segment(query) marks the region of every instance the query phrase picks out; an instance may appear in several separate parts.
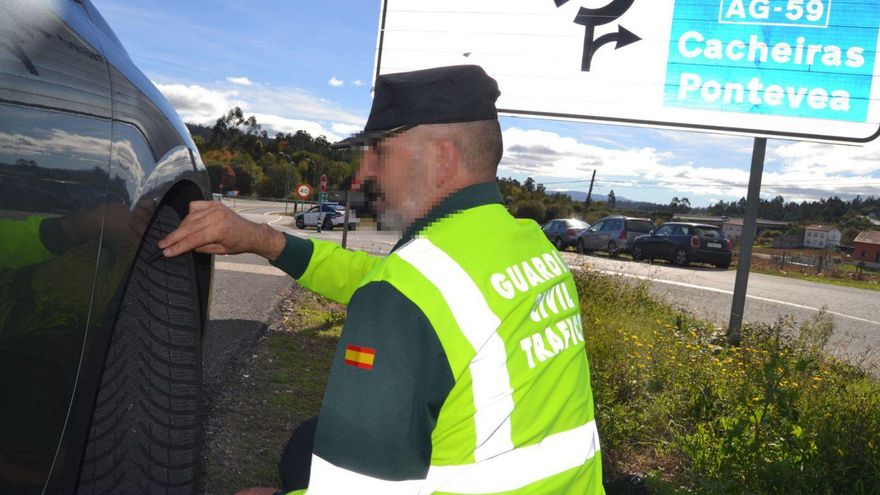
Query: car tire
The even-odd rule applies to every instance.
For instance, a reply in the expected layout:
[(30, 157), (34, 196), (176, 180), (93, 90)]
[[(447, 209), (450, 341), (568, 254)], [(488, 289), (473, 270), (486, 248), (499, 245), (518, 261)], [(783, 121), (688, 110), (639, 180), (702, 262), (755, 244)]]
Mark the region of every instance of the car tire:
[(356, 223), (349, 223), (348, 225), (348, 229), (349, 231), (353, 231), (356, 230)]
[(607, 248), (607, 250), (609, 257), (613, 258), (617, 258), (618, 257), (620, 253), (620, 249), (615, 242), (616, 241), (609, 241)]
[(202, 437), (202, 373), (201, 320), (194, 260), (192, 253), (166, 259), (159, 254), (157, 242), (180, 225), (180, 217), (172, 207), (160, 206), (137, 253), (129, 280), (125, 288), (103, 368), (78, 483), (78, 494), (134, 493), (193, 494), (197, 492), (200, 469)]
[(584, 243), (582, 239), (578, 239), (576, 243), (576, 251), (581, 254), (586, 254), (586, 249), (585, 251)]
[(731, 264), (727, 263), (725, 264), (715, 264), (716, 268), (723, 269), (725, 270), (729, 268)]
[(643, 256), (642, 246), (633, 246), (632, 251), (632, 256), (633, 260), (638, 262), (643, 261), (644, 257)]
[(305, 224), (304, 219), (303, 217), (297, 217), (295, 220), (295, 224), (298, 229), (303, 229), (305, 228)]
[(688, 266), (689, 262), (688, 258), (687, 253), (683, 248), (678, 248), (675, 253), (673, 259), (673, 263), (678, 266)]
[(322, 230), (332, 231), (334, 226), (333, 225), (332, 221), (329, 217), (325, 217), (322, 223)]

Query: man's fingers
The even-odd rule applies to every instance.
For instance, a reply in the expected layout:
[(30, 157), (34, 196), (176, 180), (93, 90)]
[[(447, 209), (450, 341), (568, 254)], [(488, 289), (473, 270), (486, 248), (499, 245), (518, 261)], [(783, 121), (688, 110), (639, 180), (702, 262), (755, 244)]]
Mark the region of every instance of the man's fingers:
[(214, 243), (202, 246), (195, 249), (196, 252), (207, 254), (218, 255), (228, 254), (228, 250), (224, 245)]
[(211, 207), (212, 204), (217, 204), (213, 201), (192, 201), (189, 205), (189, 213), (191, 214), (196, 212), (205, 210)]
[(212, 225), (211, 222), (204, 218), (195, 222), (191, 222), (186, 226), (182, 226), (170, 234), (159, 243), (159, 247), (164, 250), (166, 256), (171, 257), (176, 256), (208, 244), (218, 244), (223, 242), (218, 234), (217, 227)]
[[(159, 241), (158, 246), (163, 249), (172, 245), (178, 242), (183, 238), (191, 234), (194, 229), (201, 228), (206, 224), (205, 219), (212, 216), (214, 212), (212, 210), (202, 209), (190, 214), (186, 216), (178, 227), (166, 237)], [(212, 222), (207, 222), (207, 225), (218, 223), (214, 221)]]

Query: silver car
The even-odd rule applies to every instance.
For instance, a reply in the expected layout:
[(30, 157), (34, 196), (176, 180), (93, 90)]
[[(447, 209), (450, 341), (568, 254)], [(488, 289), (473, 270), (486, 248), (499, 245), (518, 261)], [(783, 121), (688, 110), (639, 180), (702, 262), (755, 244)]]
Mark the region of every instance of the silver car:
[(610, 257), (616, 257), (622, 252), (629, 252), (634, 239), (640, 235), (646, 234), (655, 229), (655, 224), (649, 218), (639, 218), (620, 216), (609, 216), (599, 220), (588, 229), (580, 233), (576, 241), (576, 248), (579, 253), (598, 251), (606, 251)]

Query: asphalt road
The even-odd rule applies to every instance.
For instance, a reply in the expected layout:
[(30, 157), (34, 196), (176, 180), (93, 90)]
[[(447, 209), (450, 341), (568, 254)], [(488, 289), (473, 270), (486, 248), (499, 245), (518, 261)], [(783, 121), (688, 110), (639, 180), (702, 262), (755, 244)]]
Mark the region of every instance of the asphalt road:
[[(774, 323), (778, 318), (791, 317), (797, 324), (811, 317), (824, 307), (834, 320), (835, 330), (829, 350), (841, 356), (868, 366), (880, 366), (880, 292), (849, 288), (753, 273), (750, 277), (744, 321)], [(273, 309), (291, 286), (292, 280), (260, 258), (252, 255), (216, 257), (212, 307), (206, 342), (206, 372), (229, 363), (240, 345), (255, 341)], [(651, 292), (679, 307), (725, 327), (729, 317), (736, 271), (701, 267), (680, 268), (662, 263), (650, 264), (565, 252), (564, 257), (572, 267), (585, 266), (629, 279), (648, 281)], [(280, 230), (298, 235), (341, 242), (342, 233), (339, 229), (317, 233), (312, 229), (299, 230), (292, 226), (292, 218), (274, 214), (284, 210), (284, 203), (236, 201), (234, 207), (243, 216), (254, 221), (271, 224)], [(377, 254), (388, 253), (398, 239), (398, 233), (360, 229), (348, 233), (348, 246)]]

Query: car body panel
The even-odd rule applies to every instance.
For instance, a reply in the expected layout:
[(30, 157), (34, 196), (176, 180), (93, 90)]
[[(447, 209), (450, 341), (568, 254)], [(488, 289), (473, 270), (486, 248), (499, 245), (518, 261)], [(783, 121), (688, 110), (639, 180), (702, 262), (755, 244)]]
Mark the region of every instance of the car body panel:
[(542, 230), (545, 234), (550, 242), (556, 245), (558, 240), (560, 240), (562, 249), (575, 245), (576, 241), (579, 234), (591, 226), (587, 223), (577, 219), (554, 219), (547, 222), (542, 226)]
[[(96, 46), (97, 35), (83, 7), (71, 2), (43, 2), (5, 1), (0, 27), (14, 46), (0, 46), (0, 218), (7, 236), (16, 234), (19, 245), (5, 251), (0, 258), (0, 391), (0, 467), (0, 493), (40, 493), (52, 468), (74, 394), (83, 344), (89, 322), (103, 212), (109, 179), (112, 128), (110, 83), (104, 57)], [(65, 236), (44, 259), (24, 261), (22, 251), (36, 249), (37, 231), (9, 234), (21, 222), (41, 222), (49, 218)], [(62, 225), (60, 219), (70, 219)]]
[[(0, 21), (0, 129), (0, 230), (18, 228), (16, 242), (0, 247), (0, 390), (0, 421), (0, 493), (73, 493), (106, 351), (126, 281), (149, 219), (160, 203), (171, 203), (184, 214), (189, 200), (210, 198), (207, 172), (185, 127), (163, 96), (133, 64), (115, 36), (88, 0), (0, 0), (5, 15)], [(56, 223), (63, 234), (48, 257), (32, 260), (21, 254), (47, 243), (43, 223)], [(211, 257), (198, 255), (200, 295), (205, 312), (210, 281)], [(32, 221), (32, 229), (21, 229)]]
[[(732, 255), (729, 242), (721, 229), (714, 226), (698, 224), (674, 222), (664, 224), (650, 235), (639, 236), (634, 242), (634, 246), (639, 246), (642, 251), (641, 256), (646, 259), (662, 259), (673, 262), (676, 253), (679, 249), (683, 249), (687, 255), (688, 262), (707, 263), (723, 266), (727, 266), (731, 263)], [(699, 246), (695, 248), (691, 243), (695, 235), (699, 240)]]
[[(591, 228), (579, 234), (578, 240), (587, 251), (607, 251), (610, 243), (613, 242), (620, 252), (629, 252), (634, 239), (655, 227), (651, 219), (619, 216), (611, 216), (600, 219)], [(627, 235), (621, 235), (625, 230)]]
[[(296, 214), (294, 219), (302, 218), (304, 222), (305, 226), (317, 226), (320, 217), (322, 223), (329, 214), (334, 226), (343, 226), (345, 222), (345, 208), (335, 203), (329, 203), (324, 205), (319, 212), (319, 206), (314, 206), (305, 211)], [(355, 224), (359, 222), (355, 211), (350, 209), (348, 223)]]

